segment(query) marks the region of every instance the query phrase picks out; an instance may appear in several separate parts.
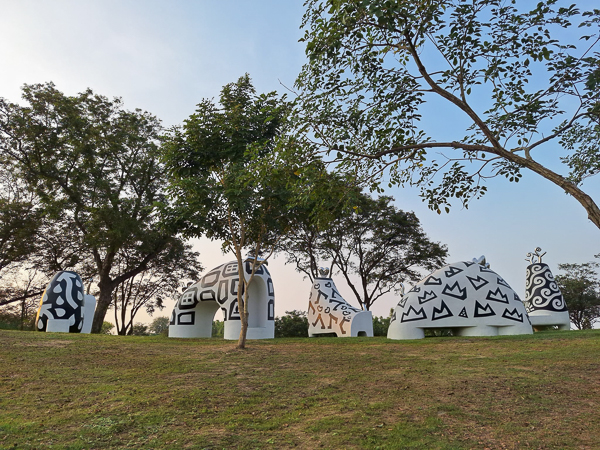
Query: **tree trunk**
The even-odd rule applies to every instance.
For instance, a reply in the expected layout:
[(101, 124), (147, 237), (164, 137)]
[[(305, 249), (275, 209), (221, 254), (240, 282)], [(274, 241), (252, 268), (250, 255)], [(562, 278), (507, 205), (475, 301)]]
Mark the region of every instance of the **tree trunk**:
[(103, 285), (103, 283), (100, 283), (100, 290), (99, 297), (97, 300), (96, 308), (92, 325), (91, 333), (100, 333), (102, 328), (103, 323), (108, 309), (112, 301), (112, 288), (108, 285)]
[[(241, 323), (241, 327), (240, 334), (237, 347), (239, 349), (245, 349), (246, 347), (247, 334), (248, 324), (248, 319), (249, 315), (247, 311), (243, 311), (245, 312), (240, 312)], [(244, 301), (244, 309), (246, 309), (245, 306), (246, 306)]]

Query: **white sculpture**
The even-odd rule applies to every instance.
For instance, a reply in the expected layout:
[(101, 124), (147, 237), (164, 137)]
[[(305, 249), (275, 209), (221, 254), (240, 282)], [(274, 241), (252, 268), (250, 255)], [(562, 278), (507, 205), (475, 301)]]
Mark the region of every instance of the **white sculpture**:
[(419, 339), (424, 337), (426, 329), (451, 328), (455, 334), (462, 336), (482, 336), (532, 334), (533, 331), (523, 304), (516, 293), (500, 276), (490, 269), (483, 256), (470, 262), (460, 262), (448, 265), (434, 272), (422, 280), (403, 296), (394, 311), (388, 331), (388, 339)]
[(530, 263), (526, 271), (526, 293), (524, 302), (533, 327), (550, 326), (558, 326), (558, 330), (570, 330), (570, 318), (566, 303), (550, 269), (548, 265), (542, 262), (541, 259), (546, 253), (540, 254), (541, 248), (537, 247), (534, 253), (528, 253), (526, 258)]
[(339, 337), (373, 336), (372, 312), (364, 311), (353, 307), (344, 300), (338, 292), (332, 279), (328, 277), (328, 270), (320, 269), (321, 277), (314, 280), (309, 299), (308, 314), (309, 329), (308, 331), (309, 337), (314, 337), (320, 334), (334, 334)]
[(61, 271), (53, 276), (42, 296), (36, 317), (36, 329), (40, 331), (57, 332), (90, 333), (96, 304), (95, 296), (84, 294), (83, 283), (80, 277), (77, 273), (69, 271)]
[[(216, 310), (222, 309), (224, 320), (224, 339), (237, 340), (240, 334), (241, 326), (240, 314), (238, 308), (237, 295), (239, 284), (238, 264), (236, 260), (217, 267), (204, 276), (199, 282), (188, 287), (176, 304), (172, 312), (169, 330), (169, 337), (188, 338), (211, 337), (212, 333), (212, 324)], [(274, 338), (274, 294), (273, 283), (265, 263), (257, 268), (254, 278), (248, 286), (249, 292), (248, 306), (249, 311), (247, 339), (261, 339)], [(247, 258), (244, 262), (244, 279), (249, 280), (252, 268), (252, 258)]]
[(94, 296), (89, 294), (85, 294), (84, 296), (83, 315), (84, 319), (82, 328), (81, 333), (87, 334), (91, 333), (92, 324), (96, 306), (96, 300)]

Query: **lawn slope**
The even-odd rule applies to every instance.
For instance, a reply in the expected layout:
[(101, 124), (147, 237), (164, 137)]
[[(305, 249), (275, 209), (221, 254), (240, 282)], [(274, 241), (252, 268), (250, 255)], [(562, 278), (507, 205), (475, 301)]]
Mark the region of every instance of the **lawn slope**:
[(184, 448), (292, 448), (537, 449), (600, 449), (600, 331), (539, 333), (535, 335), (491, 338), (430, 338), (419, 341), (391, 341), (384, 338), (327, 338), (250, 341), (247, 351), (235, 350), (235, 343), (221, 340), (180, 340), (161, 337), (131, 337), (0, 331), (0, 448), (49, 448), (86, 449), (125, 448), (163, 449)]

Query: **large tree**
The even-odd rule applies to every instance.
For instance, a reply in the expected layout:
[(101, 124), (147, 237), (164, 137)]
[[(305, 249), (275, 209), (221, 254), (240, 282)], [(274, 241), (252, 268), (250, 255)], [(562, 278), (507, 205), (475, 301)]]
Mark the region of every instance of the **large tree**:
[[(237, 347), (245, 348), (248, 323), (248, 286), (252, 281), (257, 269), (268, 260), (280, 238), (288, 232), (300, 218), (311, 215), (304, 206), (304, 200), (312, 197), (314, 189), (309, 181), (325, 170), (317, 163), (304, 165), (293, 138), (287, 138), (284, 133), (285, 119), (290, 106), (275, 93), (257, 94), (247, 74), (236, 82), (228, 84), (222, 89), (218, 105), (212, 100), (204, 100), (198, 104), (196, 112), (185, 121), (183, 127), (174, 129), (164, 145), (164, 159), (169, 170), (171, 182), (172, 207), (170, 213), (172, 220), (184, 228), (189, 236), (205, 235), (223, 243), (223, 250), (234, 254), (238, 264), (238, 271), (243, 288), (238, 290), (237, 298), (242, 327)], [(250, 256), (251, 272), (248, 278), (244, 277), (245, 251)]]
[(303, 207), (309, 211), (318, 211), (318, 215), (326, 220), (312, 220), (308, 217), (295, 223), (292, 229), (277, 243), (276, 252), (285, 254), (287, 262), (294, 265), (297, 271), (302, 273), (312, 281), (320, 276), (319, 272), (320, 266), (328, 265), (331, 272), (335, 263), (334, 258), (324, 252), (325, 234), (335, 221), (336, 225), (353, 214), (364, 196), (353, 178), (333, 173), (327, 172), (312, 182), (312, 195), (306, 198)]
[(286, 238), (281, 247), (286, 249), (288, 261), (296, 263), (296, 267), (313, 279), (316, 274), (317, 261), (328, 262), (332, 269), (340, 272), (363, 309), (370, 310), (374, 302), (386, 294), (400, 289), (401, 283), (409, 281), (417, 281), (423, 277), (422, 271), (429, 272), (441, 266), (447, 253), (446, 247), (428, 239), (414, 213), (401, 211), (393, 205), (392, 197), (381, 197), (374, 199), (367, 195), (359, 193), (353, 197), (354, 208), (344, 211), (326, 228), (320, 231), (310, 226), (299, 226)]
[[(99, 295), (92, 331), (100, 332), (113, 292), (120, 284), (146, 270), (149, 263), (177, 238), (172, 230), (161, 224), (157, 203), (164, 200), (164, 171), (157, 157), (160, 122), (147, 112), (125, 110), (119, 99), (110, 100), (89, 90), (74, 96), (67, 96), (49, 84), (24, 85), (23, 97), (26, 103), (23, 107), (0, 98), (0, 154), (18, 167), (29, 187), (39, 198), (49, 230), (67, 230), (71, 239), (70, 246), (77, 252), (70, 252), (66, 260), (60, 248), (55, 249), (62, 262), (71, 267), (91, 265), (98, 281)], [(119, 250), (128, 248), (130, 258), (126, 265), (114, 265)], [(58, 238), (50, 241), (66, 243)]]
[(579, 264), (575, 263), (563, 264), (558, 265), (559, 269), (566, 273), (556, 276), (556, 280), (563, 295), (568, 309), (571, 322), (580, 330), (593, 328), (594, 323), (600, 318), (600, 282), (597, 271), (600, 264), (593, 262)]
[[(557, 185), (581, 204), (594, 224), (600, 228), (600, 210), (592, 197), (581, 190), (584, 179), (600, 172), (600, 9), (582, 12), (576, 5), (556, 0), (546, 0), (532, 3), (498, 0), (307, 0), (303, 23), (308, 61), (297, 81), (301, 102), (298, 110), (299, 120), (313, 132), (306, 135), (320, 148), (334, 157), (341, 169), (362, 171), (378, 188), (382, 173), (387, 170), (392, 182), (419, 184), (430, 207), (438, 212), (449, 207), (453, 196), (467, 205), (470, 199), (482, 196), (487, 188), (482, 182), (487, 178), (501, 176), (517, 182), (525, 168)], [(561, 173), (552, 157), (558, 153), (568, 168)], [(437, 123), (450, 121), (454, 126), (443, 134)], [(434, 101), (434, 108), (425, 109), (427, 101)]]
[(36, 238), (42, 219), (35, 196), (18, 177), (18, 170), (10, 159), (4, 158), (0, 154), (0, 280), (4, 270), (15, 264), (25, 260), (34, 251)]
[[(151, 316), (155, 311), (164, 309), (164, 299), (177, 299), (187, 282), (197, 281), (202, 267), (198, 260), (199, 253), (192, 251), (191, 245), (176, 241), (171, 244), (155, 258), (149, 262), (145, 270), (123, 282), (113, 292), (113, 300), (114, 318), (118, 335), (127, 335), (132, 334), (135, 318), (139, 311), (143, 309)], [(131, 265), (129, 259), (137, 254), (130, 255), (127, 249), (121, 249), (115, 260), (115, 266), (127, 267)]]
[(26, 263), (12, 265), (8, 271), (2, 274), (2, 282), (0, 286), (0, 316), (18, 326), (19, 330), (30, 329), (34, 329), (33, 325), (42, 292), (48, 281), (48, 277), (34, 269), (27, 268)]

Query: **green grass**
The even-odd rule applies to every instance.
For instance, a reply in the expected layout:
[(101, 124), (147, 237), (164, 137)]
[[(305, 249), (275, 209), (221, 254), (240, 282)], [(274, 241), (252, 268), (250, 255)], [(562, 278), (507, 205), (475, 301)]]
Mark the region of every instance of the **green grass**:
[(207, 448), (252, 448), (493, 449), (598, 449), (600, 440), (600, 331), (578, 332), (547, 332), (529, 336), (486, 338), (433, 338), (417, 341), (391, 341), (384, 338), (357, 338), (281, 339), (250, 342), (247, 351), (235, 350), (235, 343), (221, 340), (179, 340), (162, 337), (131, 337), (0, 331), (0, 449)]

